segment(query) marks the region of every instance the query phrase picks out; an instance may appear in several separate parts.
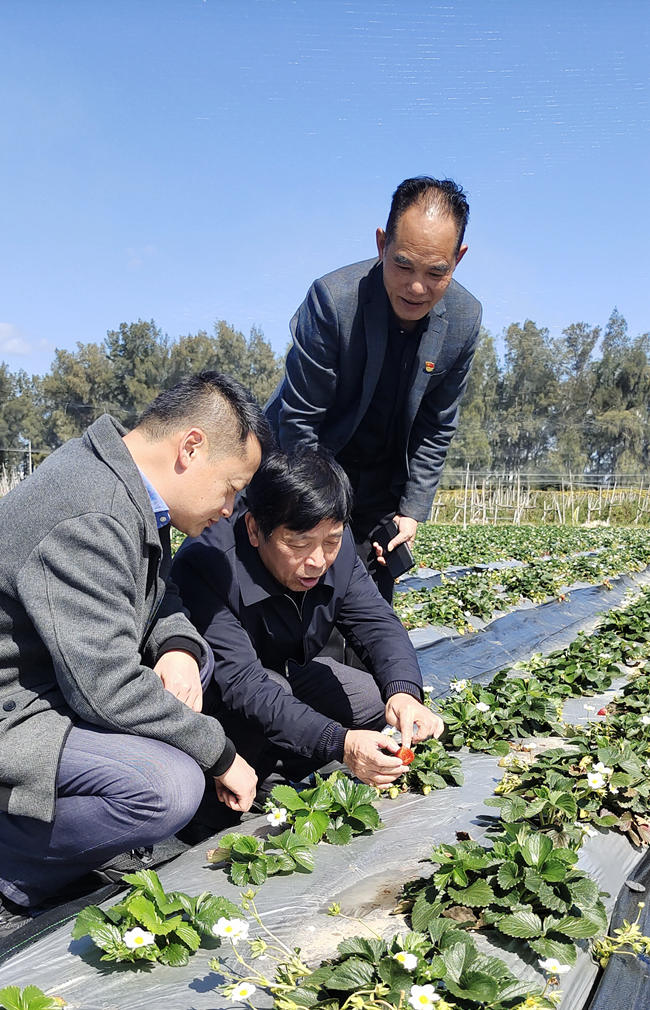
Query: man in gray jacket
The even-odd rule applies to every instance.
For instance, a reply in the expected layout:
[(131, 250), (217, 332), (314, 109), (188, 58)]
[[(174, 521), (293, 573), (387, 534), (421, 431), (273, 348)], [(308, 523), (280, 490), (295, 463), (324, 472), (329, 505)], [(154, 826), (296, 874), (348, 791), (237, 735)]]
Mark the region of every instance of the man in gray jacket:
[(246, 486), (259, 464), (267, 425), (256, 404), (238, 383), (216, 372), (203, 372), (160, 394), (128, 434), (110, 415), (103, 415), (78, 439), (71, 440), (47, 458), (35, 472), (0, 501), (0, 518), (5, 532), (0, 567), (0, 921), (47, 898), (78, 877), (131, 848), (151, 845), (175, 833), (191, 818), (203, 795), (206, 774), (212, 774), (219, 799), (236, 811), (250, 808), (257, 779), (251, 767), (237, 754), (216, 719), (201, 714), (202, 684), (211, 678), (211, 652), (188, 620), (174, 586), (165, 581), (171, 565), (169, 523), (193, 537), (232, 511), (235, 494)]
[(291, 322), (293, 345), (287, 357), (285, 376), (264, 409), (285, 452), (296, 446), (322, 444), (333, 452), (350, 478), (355, 495), (352, 529), (359, 554), (387, 600), (392, 600), (393, 581), (386, 569), (382, 550), (372, 533), (380, 521), (393, 518), (399, 530), (387, 546), (389, 551), (402, 542), (413, 543), (419, 522), (428, 518), (447, 452), (458, 423), (458, 411), (479, 335), (481, 304), (451, 276), (468, 248), (463, 242), (469, 210), (464, 192), (453, 181), (421, 177), (405, 180), (395, 191), (385, 231), (376, 229), (378, 258), (344, 267), (315, 281)]

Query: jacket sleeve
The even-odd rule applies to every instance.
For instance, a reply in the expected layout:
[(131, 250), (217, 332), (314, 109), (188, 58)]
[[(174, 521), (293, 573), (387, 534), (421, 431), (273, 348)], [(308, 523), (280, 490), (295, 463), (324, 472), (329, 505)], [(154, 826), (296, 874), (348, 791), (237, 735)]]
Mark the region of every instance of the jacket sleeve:
[(286, 360), (285, 376), (280, 391), (280, 401), (278, 415), (278, 440), (282, 449), (287, 451), (299, 444), (317, 446), (320, 429), (326, 414), (335, 399), (338, 367), (339, 327), (336, 306), (326, 285), (322, 280), (316, 280), (290, 323), (293, 343)]
[[(213, 652), (214, 658), (214, 680), (226, 711), (250, 722), (251, 727), (260, 732), (272, 743), (306, 757), (316, 757), (324, 763), (336, 757), (340, 758), (344, 728), (297, 698), (273, 678), (262, 664), (237, 611), (239, 588), (232, 585), (232, 573), (227, 556), (215, 548), (197, 542), (185, 545), (174, 560), (173, 574), (194, 621)], [(227, 715), (223, 717), (227, 729)]]
[[(138, 625), (135, 608), (137, 591), (135, 574), (142, 566), (142, 545), (114, 518), (102, 513), (90, 513), (60, 522), (35, 548), (19, 575), (18, 590), (23, 604), (51, 657), (58, 685), (69, 707), (84, 721), (113, 731), (159, 739), (191, 755), (204, 770), (217, 765), (227, 745), (225, 735), (218, 721), (194, 712), (164, 688), (158, 676), (141, 661), (142, 630)], [(184, 615), (168, 616), (163, 619), (186, 635), (191, 626)]]
[(400, 692), (409, 693), (422, 700), (422, 678), (416, 654), (406, 631), (391, 607), (383, 598), (360, 560), (356, 557), (348, 586), (337, 615), (337, 626), (359, 654), (371, 671), (385, 701), (394, 694)]
[(409, 474), (399, 504), (399, 514), (408, 516), (420, 522), (428, 520), (449, 446), (458, 426), (459, 406), (466, 387), (480, 329), (481, 314), (479, 310), (471, 335), (452, 368), (442, 382), (423, 397), (413, 425), (409, 441)]
[(271, 678), (261, 663), (246, 632), (235, 615), (223, 603), (218, 603), (205, 635), (213, 650), (215, 659), (214, 679), (219, 689), (222, 701), (227, 710), (248, 721), (272, 743), (306, 757), (314, 757), (325, 762), (332, 759), (344, 732), (342, 727), (297, 698), (288, 690)]
[(202, 637), (191, 623), (188, 612), (184, 607), (177, 587), (172, 580), (167, 578), (165, 595), (158, 611), (147, 642), (145, 661), (153, 667), (162, 654), (168, 649), (170, 640), (185, 639), (191, 647), (187, 650), (195, 655), (201, 671), (211, 664), (211, 651)]

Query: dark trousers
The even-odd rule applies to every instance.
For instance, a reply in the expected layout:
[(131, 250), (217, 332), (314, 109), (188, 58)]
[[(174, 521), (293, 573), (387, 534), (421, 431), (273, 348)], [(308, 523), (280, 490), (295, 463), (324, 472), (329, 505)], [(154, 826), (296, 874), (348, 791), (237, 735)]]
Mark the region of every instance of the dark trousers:
[(57, 778), (57, 799), (54, 822), (48, 823), (33, 818), (0, 813), (0, 893), (18, 904), (26, 906), (37, 904), (115, 856), (133, 848), (151, 846), (171, 836), (190, 820), (201, 800), (204, 789), (204, 773), (192, 758), (168, 744), (152, 739), (110, 732), (85, 724), (71, 728), (62, 752)]
[[(290, 663), (287, 678), (272, 670), (266, 670), (269, 677), (314, 709), (348, 728), (381, 730), (385, 724), (385, 706), (374, 678), (367, 671), (355, 669), (330, 657), (320, 656), (304, 666)], [(273, 769), (280, 758), (289, 777), (299, 778), (318, 767), (322, 762), (300, 756), (272, 744), (246, 720), (220, 711), (219, 717), (227, 734), (233, 741), (238, 751), (255, 769), (261, 782)]]
[[(366, 523), (360, 526), (356, 525), (353, 517), (351, 527), (354, 538), (358, 556), (368, 571), (383, 598), (392, 606), (395, 582), (386, 566), (379, 564), (371, 539), (367, 534)], [(378, 516), (371, 528), (377, 525), (385, 516)], [(389, 517), (393, 518), (395, 514), (394, 510)]]
[(378, 523), (387, 518), (392, 519), (398, 511), (399, 495), (395, 490), (395, 475), (399, 473), (401, 464), (395, 460), (388, 461), (384, 460), (369, 468), (362, 464), (342, 459), (341, 463), (349, 478), (354, 494), (354, 506), (350, 523), (358, 555), (371, 576), (383, 598), (392, 605), (394, 586), (394, 580), (384, 565), (379, 564), (373, 547), (371, 534)]

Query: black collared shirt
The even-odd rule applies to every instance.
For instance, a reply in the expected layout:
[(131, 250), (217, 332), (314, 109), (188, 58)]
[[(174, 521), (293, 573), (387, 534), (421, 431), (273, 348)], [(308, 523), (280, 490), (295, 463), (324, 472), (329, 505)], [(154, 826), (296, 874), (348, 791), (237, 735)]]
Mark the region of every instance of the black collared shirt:
[(399, 494), (406, 475), (403, 464), (404, 448), (404, 424), (408, 394), (412, 383), (417, 354), (421, 338), (429, 323), (429, 315), (419, 321), (412, 331), (405, 331), (389, 305), (387, 341), (382, 366), (374, 393), (364, 416), (350, 440), (337, 455), (337, 459), (348, 473), (354, 490), (357, 512), (382, 512), (388, 509), (393, 498)]

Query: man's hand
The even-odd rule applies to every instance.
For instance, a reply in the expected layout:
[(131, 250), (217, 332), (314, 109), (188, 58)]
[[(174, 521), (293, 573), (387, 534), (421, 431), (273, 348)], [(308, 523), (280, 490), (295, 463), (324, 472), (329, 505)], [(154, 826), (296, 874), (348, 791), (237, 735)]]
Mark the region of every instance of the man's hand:
[[(410, 549), (413, 548), (418, 526), (418, 521), (406, 516), (395, 515), (393, 520), (398, 528), (398, 533), (388, 544), (386, 550), (390, 552), (402, 543), (407, 543)], [(385, 565), (386, 561), (384, 555), (384, 550), (379, 543), (375, 542), (372, 545), (375, 550), (379, 564)]]
[(367, 784), (382, 788), (389, 786), (393, 781), (407, 769), (400, 759), (394, 756), (399, 746), (396, 742), (386, 735), (378, 732), (367, 730), (349, 730), (345, 738), (343, 760), (356, 777)]
[(244, 812), (249, 810), (256, 795), (257, 781), (257, 776), (254, 770), (240, 755), (236, 755), (232, 764), (224, 774), (214, 778), (216, 792), (218, 799), (231, 809), (237, 811)]
[(154, 666), (154, 672), (158, 675), (166, 689), (181, 701), (196, 712), (201, 712), (203, 695), (197, 660), (190, 653), (180, 650), (170, 650), (161, 657)]
[(400, 731), (403, 746), (409, 749), (412, 741), (417, 742), (432, 736), (439, 737), (444, 729), (444, 724), (441, 718), (408, 693), (398, 693), (389, 698), (385, 708), (386, 721)]

